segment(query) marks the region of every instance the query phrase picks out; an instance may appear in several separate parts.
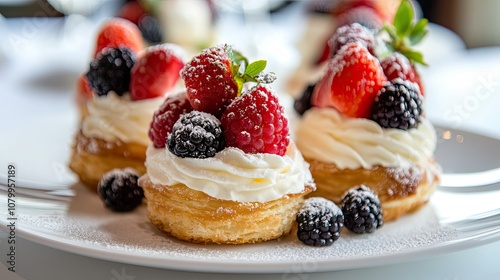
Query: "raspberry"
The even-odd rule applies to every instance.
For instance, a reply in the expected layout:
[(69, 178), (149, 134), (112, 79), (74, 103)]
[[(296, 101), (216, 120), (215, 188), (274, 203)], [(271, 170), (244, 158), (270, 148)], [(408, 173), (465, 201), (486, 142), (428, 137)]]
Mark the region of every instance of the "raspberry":
[(380, 91), (372, 107), (372, 119), (384, 128), (395, 128), (403, 130), (407, 130), (412, 128), (416, 128), (420, 122), (420, 117), (422, 114), (422, 99), (416, 84), (397, 78), (391, 82), (387, 83)]
[(145, 10), (139, 2), (135, 1), (130, 1), (123, 4), (123, 5), (118, 12), (117, 16), (124, 19), (128, 20), (133, 23), (133, 24), (138, 25), (141, 18), (146, 15), (146, 11)]
[(212, 157), (224, 148), (224, 139), (220, 122), (216, 117), (207, 113), (198, 111), (193, 111), (189, 113), (182, 115), (173, 126), (172, 131), (168, 136), (168, 150), (179, 157), (200, 158), (200, 159)]
[(111, 48), (126, 47), (132, 50), (133, 53), (137, 55), (143, 48), (143, 42), (141, 33), (137, 26), (131, 22), (127, 20), (120, 18), (113, 18), (115, 19), (108, 20), (101, 28), (97, 36), (96, 48), (94, 54), (94, 58), (105, 48)]
[(167, 136), (171, 131), (176, 121), (179, 119), (180, 115), (188, 113), (192, 111), (192, 108), (188, 100), (185, 91), (176, 95), (168, 96), (160, 107), (153, 115), (152, 121), (149, 130), (148, 134), (150, 139), (153, 143), (155, 148), (163, 148), (166, 146)]
[(370, 54), (367, 48), (361, 42), (357, 41), (343, 46), (329, 63), (328, 68), (326, 73), (315, 88), (313, 95), (312, 104), (319, 107), (332, 107), (348, 117), (365, 118), (370, 118), (370, 109), (378, 93), (383, 86), (386, 80), (383, 70), (377, 58)]
[(227, 53), (231, 51), (229, 45), (219, 45), (204, 50), (184, 66), (180, 73), (185, 82), (188, 98), (192, 106), (196, 110), (203, 111), (219, 117), (222, 112), (232, 101), (237, 95), (238, 91), (238, 87), (234, 79), (232, 72), (232, 63)]
[(123, 169), (114, 169), (104, 174), (98, 184), (97, 188), (99, 196), (107, 208), (113, 211), (120, 212), (126, 212), (134, 209), (141, 204), (144, 195), (143, 190), (137, 183), (139, 176), (135, 170), (128, 168)]
[(332, 245), (340, 236), (340, 234), (344, 226), (344, 217), (342, 211), (336, 204), (331, 201), (321, 197), (312, 197), (305, 200), (297, 215), (296, 220), (298, 224), (298, 228), (297, 235), (300, 241), (307, 245), (319, 247), (328, 246)]
[(184, 66), (183, 58), (185, 54), (179, 46), (172, 44), (162, 44), (149, 47), (143, 53), (135, 64), (131, 71), (130, 92), (133, 100), (139, 100), (163, 96), (168, 91), (172, 89), (180, 78), (179, 72)]
[(279, 103), (277, 95), (268, 87), (262, 84), (259, 84), (248, 93), (242, 95), (233, 101), (222, 114), (221, 121), (224, 131), (227, 146), (231, 146), (239, 148), (246, 153), (268, 153), (283, 156), (286, 152), (290, 140), (289, 135), (288, 121), (284, 113), (284, 109)]
[(109, 91), (113, 91), (120, 96), (129, 91), (129, 87), (131, 76), (131, 71), (136, 59), (134, 53), (129, 48), (123, 47), (117, 48), (106, 48), (100, 53), (97, 56), (90, 64), (89, 70), (86, 75), (89, 82), (97, 95), (102, 96), (107, 95)]
[(350, 189), (343, 195), (341, 203), (341, 208), (344, 215), (344, 223), (346, 228), (353, 232), (358, 234), (367, 233), (373, 233), (378, 228), (382, 226), (383, 222), (382, 218), (383, 214), (380, 201), (378, 197), (374, 192), (364, 185), (358, 186)]
[(417, 84), (418, 84), (421, 94), (424, 95), (422, 82), (418, 73), (411, 63), (407, 57), (398, 52), (395, 52), (388, 57), (381, 61), (381, 65), (387, 78), (387, 80), (391, 81), (397, 78), (400, 78), (404, 80), (408, 80)]

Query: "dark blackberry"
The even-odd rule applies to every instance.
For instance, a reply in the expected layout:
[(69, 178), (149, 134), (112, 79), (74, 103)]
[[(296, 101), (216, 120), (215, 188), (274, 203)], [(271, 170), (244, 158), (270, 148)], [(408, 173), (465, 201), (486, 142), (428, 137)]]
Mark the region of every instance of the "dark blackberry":
[(129, 48), (123, 47), (117, 48), (104, 48), (90, 64), (90, 68), (86, 75), (87, 79), (97, 95), (101, 96), (106, 95), (111, 91), (113, 91), (120, 96), (129, 91), (129, 87), (131, 75), (131, 69), (136, 60), (136, 56)]
[(153, 16), (149, 15), (142, 16), (138, 23), (138, 27), (141, 32), (143, 37), (150, 42), (155, 44), (157, 43), (161, 43), (162, 41), (162, 30), (159, 22), (157, 18)]
[(384, 224), (382, 219), (383, 213), (380, 201), (377, 195), (367, 187), (362, 185), (350, 189), (345, 193), (342, 199), (341, 206), (344, 218), (345, 227), (351, 231), (358, 234), (367, 233), (371, 233)]
[(412, 128), (416, 128), (420, 122), (420, 117), (422, 114), (422, 98), (417, 85), (408, 81), (407, 81), (398, 78), (386, 84), (380, 91), (371, 108), (371, 118), (383, 128), (394, 128), (403, 130), (407, 130)]
[(195, 111), (191, 111), (191, 112), (183, 115), (176, 121), (172, 129), (172, 131), (167, 138), (167, 144), (169, 151), (180, 157), (201, 158), (207, 158), (215, 156), (215, 154), (224, 148), (224, 138), (220, 121), (214, 116), (205, 112)]
[(299, 240), (305, 244), (311, 246), (320, 247), (332, 245), (339, 237), (344, 225), (344, 217), (339, 207), (331, 201), (321, 197), (313, 197), (307, 199), (302, 206), (299, 211), (296, 218), (298, 225), (297, 235)]
[(294, 108), (297, 113), (301, 115), (302, 115), (308, 110), (312, 107), (311, 98), (316, 84), (311, 84), (305, 89), (301, 96), (294, 101)]
[(368, 51), (372, 54), (374, 54), (375, 42), (375, 36), (373, 31), (362, 25), (358, 23), (353, 23), (348, 25), (344, 25), (338, 28), (334, 34), (329, 40), (328, 43), (331, 50), (330, 57), (333, 57), (343, 46), (356, 41), (360, 42), (367, 47)]
[(138, 184), (138, 174), (134, 169), (128, 168), (123, 169), (114, 169), (104, 174), (98, 184), (97, 189), (99, 196), (107, 208), (116, 212), (126, 212), (134, 209), (141, 204), (144, 195), (143, 190)]

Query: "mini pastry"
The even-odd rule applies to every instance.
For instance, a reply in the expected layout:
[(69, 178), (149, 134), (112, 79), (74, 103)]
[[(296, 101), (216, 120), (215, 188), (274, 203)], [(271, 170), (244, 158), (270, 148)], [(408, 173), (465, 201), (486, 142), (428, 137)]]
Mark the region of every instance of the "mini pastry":
[[(382, 204), (385, 221), (390, 221), (419, 208), (427, 202), (439, 181), (440, 169), (434, 160), (433, 153), (436, 146), (436, 134), (432, 125), (425, 115), (423, 105), (424, 95), (420, 80), (414, 63), (423, 63), (421, 55), (410, 51), (407, 45), (402, 51), (396, 48), (391, 52), (375, 53), (378, 47), (374, 42), (355, 37), (356, 33), (352, 32), (349, 40), (337, 41), (340, 46), (332, 55), (327, 71), (312, 91), (312, 108), (306, 110), (296, 132), (297, 145), (311, 166), (311, 171), (318, 188), (316, 195), (323, 196), (339, 203), (342, 195), (353, 186), (365, 185), (377, 194)], [(408, 27), (419, 32), (420, 40), (425, 34), (425, 27), (417, 31), (419, 24)], [(413, 16), (401, 14), (409, 10), (399, 9), (395, 19)], [(346, 28), (357, 28), (356, 24), (342, 27), (344, 33)], [(392, 34), (404, 34), (395, 31)]]
[(112, 20), (105, 24), (97, 40), (97, 49), (100, 50), (90, 64), (89, 70), (82, 79), (90, 86), (91, 90), (80, 91), (86, 93), (91, 92), (91, 97), (87, 94), (80, 99), (81, 123), (75, 138), (69, 166), (79, 177), (80, 181), (93, 190), (96, 190), (97, 184), (103, 174), (115, 168), (124, 168), (129, 167), (136, 170), (142, 175), (145, 171), (144, 163), (146, 148), (149, 143), (148, 128), (154, 112), (163, 101), (165, 95), (170, 92), (179, 78), (178, 72), (184, 65), (182, 54), (176, 45), (165, 44), (147, 48), (138, 53), (138, 49), (141, 44), (131, 40), (129, 35), (131, 26), (124, 20)]
[[(187, 88), (185, 93), (168, 98), (154, 116), (150, 131), (152, 141), (147, 150), (146, 167), (148, 172), (139, 179), (139, 185), (143, 188), (147, 202), (147, 213), (150, 220), (157, 228), (179, 239), (197, 243), (237, 244), (254, 243), (278, 238), (289, 233), (295, 220), (295, 216), (304, 199), (315, 187), (307, 164), (289, 136), (288, 121), (274, 91), (267, 85), (260, 83), (272, 80), (270, 75), (260, 74), (266, 65), (263, 60), (246, 66), (245, 71), (231, 72), (241, 60), (234, 61), (229, 58), (243, 59), (230, 46), (220, 45), (207, 49), (187, 63), (181, 73)], [(249, 81), (260, 81), (249, 88)]]

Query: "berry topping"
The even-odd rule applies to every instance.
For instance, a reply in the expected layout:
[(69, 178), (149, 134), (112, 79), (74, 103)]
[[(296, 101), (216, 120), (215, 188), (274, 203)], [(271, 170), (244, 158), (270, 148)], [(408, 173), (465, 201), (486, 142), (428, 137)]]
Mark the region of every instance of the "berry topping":
[(180, 73), (186, 84), (188, 98), (192, 106), (196, 110), (202, 111), (219, 116), (221, 112), (225, 109), (238, 94), (238, 86), (233, 77), (231, 61), (227, 53), (230, 48), (228, 45), (219, 45), (204, 50), (184, 66)]
[(145, 10), (139, 2), (135, 1), (130, 1), (123, 4), (123, 5), (118, 12), (118, 17), (128, 20), (133, 23), (133, 24), (138, 25), (141, 18), (146, 15), (146, 11)]
[(215, 156), (215, 154), (224, 148), (224, 138), (219, 120), (214, 116), (204, 112), (197, 111), (193, 111), (183, 115), (177, 120), (172, 129), (172, 131), (168, 136), (168, 150), (179, 157), (200, 158), (209, 158)]
[(297, 98), (294, 102), (294, 108), (298, 114), (302, 115), (308, 110), (312, 107), (311, 101), (312, 95), (313, 92), (316, 84), (311, 84), (310, 86), (309, 84), (300, 97)]
[(124, 169), (114, 169), (104, 174), (98, 184), (97, 189), (99, 196), (107, 208), (113, 211), (120, 212), (126, 212), (134, 209), (140, 205), (144, 196), (143, 189), (137, 184), (139, 176), (136, 171), (130, 168), (126, 168)]
[(99, 32), (97, 36), (97, 45), (93, 56), (97, 56), (104, 48), (111, 48), (126, 47), (132, 50), (136, 55), (143, 49), (143, 45), (142, 36), (140, 31), (136, 25), (129, 21), (124, 19), (119, 18), (115, 18), (108, 21), (103, 25)]
[(104, 48), (90, 64), (89, 70), (86, 75), (89, 82), (97, 95), (102, 96), (107, 95), (109, 91), (113, 91), (120, 96), (129, 90), (129, 86), (131, 77), (131, 71), (136, 59), (134, 53), (129, 48), (123, 47), (117, 48)]
[(379, 91), (383, 86), (386, 80), (383, 70), (377, 58), (375, 58), (361, 42), (357, 41), (343, 46), (337, 53), (329, 63), (327, 72), (315, 88), (313, 95), (312, 104), (319, 107), (333, 107), (343, 114), (349, 117), (366, 118), (370, 118), (370, 109)]
[(298, 226), (297, 236), (305, 245), (320, 247), (332, 245), (339, 237), (344, 225), (344, 217), (342, 211), (336, 204), (331, 201), (321, 197), (311, 197), (306, 200), (298, 212), (296, 219)]
[(374, 192), (364, 185), (351, 188), (347, 191), (342, 198), (341, 204), (341, 208), (344, 215), (344, 219), (345, 227), (351, 231), (358, 234), (367, 233), (371, 233), (383, 225), (382, 215), (383, 215), (380, 201), (378, 197)]
[(180, 78), (179, 72), (184, 66), (183, 58), (184, 54), (181, 48), (172, 44), (163, 44), (154, 46), (147, 48), (137, 61), (131, 71), (131, 76), (130, 89), (132, 100), (139, 100), (163, 96), (166, 92), (172, 89)]
[(384, 128), (395, 128), (403, 130), (407, 130), (412, 128), (416, 128), (420, 122), (420, 117), (422, 113), (422, 99), (416, 84), (406, 81), (404, 81), (399, 78), (386, 84), (380, 91), (372, 107), (372, 119)]
[(164, 148), (166, 144), (167, 139), (167, 135), (172, 131), (172, 128), (181, 115), (191, 112), (192, 108), (188, 100), (185, 92), (172, 96), (168, 96), (158, 110), (154, 113), (148, 134), (150, 139), (153, 143), (155, 148)]
[(339, 27), (334, 34), (330, 39), (328, 43), (331, 49), (331, 53), (330, 57), (333, 57), (340, 49), (343, 46), (353, 42), (359, 42), (365, 46), (372, 55), (374, 55), (375, 40), (375, 36), (373, 31), (363, 26), (358, 23), (352, 23), (352, 24)]
[(227, 146), (238, 147), (246, 153), (268, 153), (283, 156), (286, 152), (290, 140), (289, 135), (288, 121), (284, 113), (284, 109), (279, 103), (277, 96), (267, 85), (259, 84), (250, 91), (240, 96), (232, 102), (222, 114), (221, 121), (224, 131)]
[(140, 31), (145, 39), (152, 43), (158, 43), (162, 42), (162, 32), (160, 24), (158, 20), (155, 16), (149, 15), (145, 15), (139, 20), (138, 25)]
[(192, 106), (196, 110), (203, 111), (214, 115), (218, 117), (231, 102), (235, 98), (240, 94), (244, 83), (251, 82), (272, 83), (275, 78), (274, 73), (266, 74), (262, 72), (265, 68), (267, 63), (263, 60), (259, 60), (249, 64), (247, 59), (240, 53), (227, 44), (212, 47), (204, 50), (185, 65), (180, 74), (184, 80), (186, 85), (188, 97)]
[(383, 69), (388, 81), (391, 81), (397, 78), (410, 81), (418, 84), (421, 94), (424, 95), (423, 88), (420, 77), (415, 69), (407, 57), (398, 52), (394, 52), (388, 57), (381, 61), (381, 65)]
[(79, 76), (77, 82), (77, 92), (87, 99), (92, 97), (93, 95), (93, 90), (90, 85), (85, 75), (83, 74)]

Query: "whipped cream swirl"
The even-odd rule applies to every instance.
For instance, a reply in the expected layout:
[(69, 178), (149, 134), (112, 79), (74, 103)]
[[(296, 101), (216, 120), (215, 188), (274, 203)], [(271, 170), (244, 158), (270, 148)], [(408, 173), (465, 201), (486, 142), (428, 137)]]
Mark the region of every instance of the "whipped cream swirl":
[(333, 108), (311, 108), (305, 115), (296, 132), (296, 142), (299, 149), (306, 158), (318, 160), (323, 162), (335, 164), (339, 169), (355, 169), (360, 168), (369, 169), (375, 166), (407, 168), (411, 166), (426, 164), (436, 148), (436, 133), (433, 126), (427, 119), (423, 118), (417, 128), (405, 131), (397, 129), (384, 129), (375, 122), (369, 119), (345, 117)]
[(148, 137), (148, 131), (154, 111), (159, 108), (163, 101), (162, 97), (135, 101), (130, 100), (129, 94), (125, 94), (121, 97), (114, 92), (110, 92), (105, 96), (96, 96), (87, 103), (88, 114), (82, 122), (82, 132), (84, 136), (98, 138), (110, 142), (118, 140), (127, 143), (138, 143), (147, 146), (150, 141)]
[(169, 186), (181, 183), (192, 189), (203, 192), (215, 198), (243, 202), (266, 202), (280, 198), (284, 195), (303, 192), (305, 185), (313, 183), (308, 163), (304, 161), (303, 157), (294, 144), (290, 143), (286, 155), (282, 156), (270, 154), (248, 154), (237, 148), (227, 147), (213, 157), (204, 159), (188, 158), (183, 158), (173, 155), (167, 148), (158, 149), (150, 144), (147, 150), (147, 158), (145, 163), (150, 180), (155, 184)]

